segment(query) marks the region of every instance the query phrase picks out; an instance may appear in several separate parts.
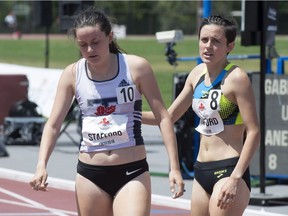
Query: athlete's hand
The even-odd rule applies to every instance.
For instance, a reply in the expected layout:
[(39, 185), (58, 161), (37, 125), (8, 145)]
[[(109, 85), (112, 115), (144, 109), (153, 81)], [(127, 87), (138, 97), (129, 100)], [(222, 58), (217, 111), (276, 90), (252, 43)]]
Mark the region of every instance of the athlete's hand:
[(37, 169), (37, 170), (35, 174), (32, 178), (30, 182), (29, 183), (33, 190), (40, 191), (48, 191), (47, 187), (48, 185), (47, 181), (48, 175), (46, 171), (46, 169)]
[[(170, 188), (171, 192), (173, 193), (172, 198), (175, 199), (183, 195), (185, 191), (184, 186), (185, 186), (180, 170), (171, 170), (169, 174)], [(177, 185), (177, 190), (176, 188)]]
[(229, 177), (226, 181), (222, 187), (218, 196), (218, 201), (217, 206), (221, 208), (221, 209), (225, 209), (232, 205), (234, 203), (237, 193), (238, 184), (239, 180)]

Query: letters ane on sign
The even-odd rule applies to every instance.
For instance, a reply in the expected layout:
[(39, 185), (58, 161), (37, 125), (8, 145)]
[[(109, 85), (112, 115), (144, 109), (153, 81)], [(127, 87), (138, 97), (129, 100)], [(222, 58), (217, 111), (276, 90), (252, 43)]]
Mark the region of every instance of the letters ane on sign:
[(266, 146), (277, 147), (288, 147), (288, 130), (267, 130), (266, 133), (265, 144)]

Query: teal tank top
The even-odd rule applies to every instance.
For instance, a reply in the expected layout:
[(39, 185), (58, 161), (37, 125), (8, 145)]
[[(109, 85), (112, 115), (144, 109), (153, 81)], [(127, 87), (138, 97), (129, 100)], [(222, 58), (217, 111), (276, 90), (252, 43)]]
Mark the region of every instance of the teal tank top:
[(210, 86), (206, 86), (204, 82), (204, 78), (207, 71), (203, 71), (203, 74), (200, 78), (196, 85), (193, 96), (193, 102), (192, 107), (194, 111), (200, 119), (200, 125), (202, 124), (202, 130), (207, 131), (207, 133), (203, 132), (205, 134), (213, 134), (218, 133), (224, 130), (223, 125), (236, 125), (243, 124), (242, 118), (237, 104), (235, 104), (226, 97), (221, 90), (221, 84), (224, 78), (227, 73), (235, 68), (235, 64), (229, 63), (218, 76), (215, 80)]

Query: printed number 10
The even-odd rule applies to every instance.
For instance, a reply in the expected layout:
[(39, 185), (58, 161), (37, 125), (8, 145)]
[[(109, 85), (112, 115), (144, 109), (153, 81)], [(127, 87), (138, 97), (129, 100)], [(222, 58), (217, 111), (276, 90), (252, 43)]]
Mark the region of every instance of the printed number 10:
[(124, 103), (129, 102), (135, 101), (134, 100), (134, 88), (130, 86), (127, 88), (122, 88), (120, 92), (123, 96), (124, 102)]

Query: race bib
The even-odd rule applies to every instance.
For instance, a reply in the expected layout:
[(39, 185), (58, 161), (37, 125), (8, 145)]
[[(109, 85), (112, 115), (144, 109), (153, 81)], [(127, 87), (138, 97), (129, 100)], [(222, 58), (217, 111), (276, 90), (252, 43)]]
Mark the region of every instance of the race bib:
[(130, 103), (135, 101), (135, 96), (136, 86), (134, 85), (130, 85), (128, 86), (124, 86), (116, 88), (117, 99), (117, 103), (119, 104)]
[(207, 99), (193, 99), (193, 105), (192, 107), (194, 111), (200, 119), (199, 125), (195, 129), (200, 133), (206, 135), (214, 135), (224, 130), (224, 125), (222, 120), (218, 111), (220, 110), (220, 104), (221, 90), (211, 90)]
[(116, 145), (124, 143), (129, 141), (128, 133), (126, 129), (128, 118), (127, 116), (119, 115), (103, 115), (105, 116), (87, 117), (83, 119), (83, 124), (82, 130), (83, 140), (86, 145), (101, 146)]

